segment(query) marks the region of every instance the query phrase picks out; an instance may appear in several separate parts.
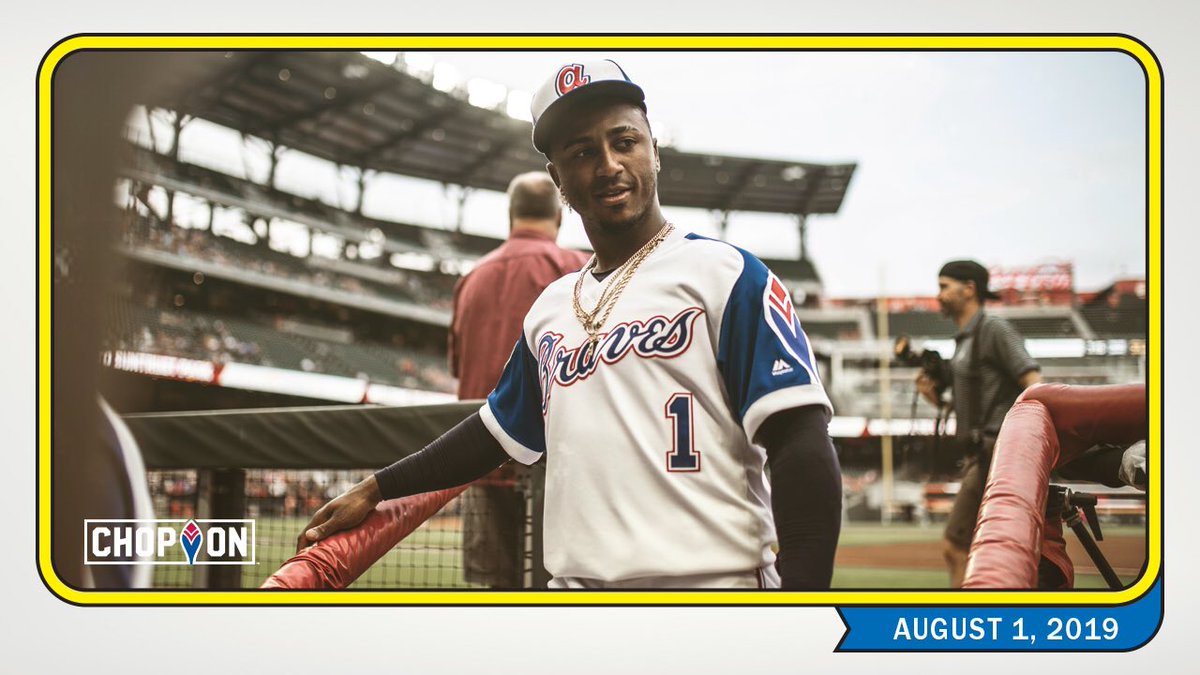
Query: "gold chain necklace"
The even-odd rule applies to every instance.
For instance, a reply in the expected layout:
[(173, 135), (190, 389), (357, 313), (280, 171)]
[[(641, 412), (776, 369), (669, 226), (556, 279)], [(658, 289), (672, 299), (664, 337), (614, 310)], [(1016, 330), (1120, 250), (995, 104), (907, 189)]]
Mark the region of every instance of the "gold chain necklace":
[(606, 322), (622, 293), (642, 263), (674, 229), (672, 223), (666, 222), (660, 231), (611, 274), (601, 293), (594, 310), (587, 312), (580, 302), (583, 278), (596, 267), (598, 260), (594, 254), (580, 273), (576, 281), (572, 298), (575, 315), (588, 335), (588, 343), (582, 356), (586, 360), (596, 347), (599, 340), (599, 331)]

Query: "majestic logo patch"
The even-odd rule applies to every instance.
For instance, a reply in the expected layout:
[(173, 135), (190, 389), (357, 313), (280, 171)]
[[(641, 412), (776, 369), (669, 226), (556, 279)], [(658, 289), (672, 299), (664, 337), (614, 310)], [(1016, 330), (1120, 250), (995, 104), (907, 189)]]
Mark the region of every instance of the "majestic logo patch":
[(793, 368), (782, 359), (777, 359), (774, 363), (771, 371), (773, 376), (777, 376), (793, 372)]
[(586, 353), (587, 339), (579, 346), (569, 349), (561, 343), (564, 335), (548, 332), (538, 338), (537, 349), (538, 372), (542, 395), (542, 413), (546, 414), (553, 388), (556, 384), (567, 387), (586, 379), (595, 372), (602, 362), (611, 365), (618, 362), (631, 352), (642, 358), (674, 358), (687, 351), (691, 343), (696, 320), (705, 313), (700, 307), (691, 307), (683, 310), (673, 318), (658, 316), (645, 320), (637, 320), (619, 324), (602, 336), (597, 348)]
[(591, 80), (590, 76), (584, 74), (584, 66), (580, 64), (569, 64), (561, 68), (556, 77), (556, 90), (559, 96), (565, 95), (567, 93), (580, 86), (588, 84)]

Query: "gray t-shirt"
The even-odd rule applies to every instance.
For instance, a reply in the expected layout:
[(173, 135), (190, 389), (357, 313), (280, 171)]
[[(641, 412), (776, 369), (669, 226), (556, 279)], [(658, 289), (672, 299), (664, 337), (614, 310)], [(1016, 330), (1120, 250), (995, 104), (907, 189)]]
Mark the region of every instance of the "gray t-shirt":
[(969, 439), (973, 419), (969, 392), (970, 382), (970, 355), (974, 345), (973, 333), (977, 323), (982, 322), (979, 329), (979, 341), (982, 348), (978, 361), (979, 377), (979, 399), (982, 412), (980, 419), (982, 430), (993, 435), (998, 432), (1007, 412), (1022, 391), (1018, 378), (1027, 372), (1041, 368), (1024, 348), (1024, 339), (1009, 322), (1000, 317), (988, 315), (982, 309), (955, 335), (956, 349), (951, 361), (953, 398), (956, 421), (956, 438)]

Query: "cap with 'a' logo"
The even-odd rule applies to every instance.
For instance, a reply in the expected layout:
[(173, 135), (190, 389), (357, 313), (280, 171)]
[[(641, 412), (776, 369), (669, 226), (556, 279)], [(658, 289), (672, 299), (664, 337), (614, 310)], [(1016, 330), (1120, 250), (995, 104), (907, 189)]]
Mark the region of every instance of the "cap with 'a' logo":
[(544, 154), (548, 153), (550, 135), (563, 116), (565, 109), (581, 101), (601, 97), (608, 97), (627, 101), (645, 108), (643, 90), (631, 81), (622, 68), (612, 60), (602, 60), (563, 64), (550, 79), (539, 88), (532, 98), (531, 110), (534, 122), (533, 141), (536, 149)]

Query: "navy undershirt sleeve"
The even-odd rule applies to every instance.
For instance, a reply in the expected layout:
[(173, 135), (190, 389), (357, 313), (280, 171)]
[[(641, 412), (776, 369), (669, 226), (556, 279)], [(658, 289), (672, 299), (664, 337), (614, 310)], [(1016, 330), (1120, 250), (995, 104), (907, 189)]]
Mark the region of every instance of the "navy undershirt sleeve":
[(766, 448), (772, 491), (772, 505), (779, 545), (776, 567), (785, 590), (822, 590), (831, 588), (834, 557), (840, 533), (842, 497), (842, 486), (840, 466), (828, 432), (829, 414), (823, 405), (811, 405), (778, 412), (770, 416), (759, 430), (757, 441)]
[(386, 500), (463, 485), (482, 477), (509, 459), (508, 455), (487, 429), (478, 413), (474, 413), (420, 451), (404, 458), (375, 473), (381, 496)]

